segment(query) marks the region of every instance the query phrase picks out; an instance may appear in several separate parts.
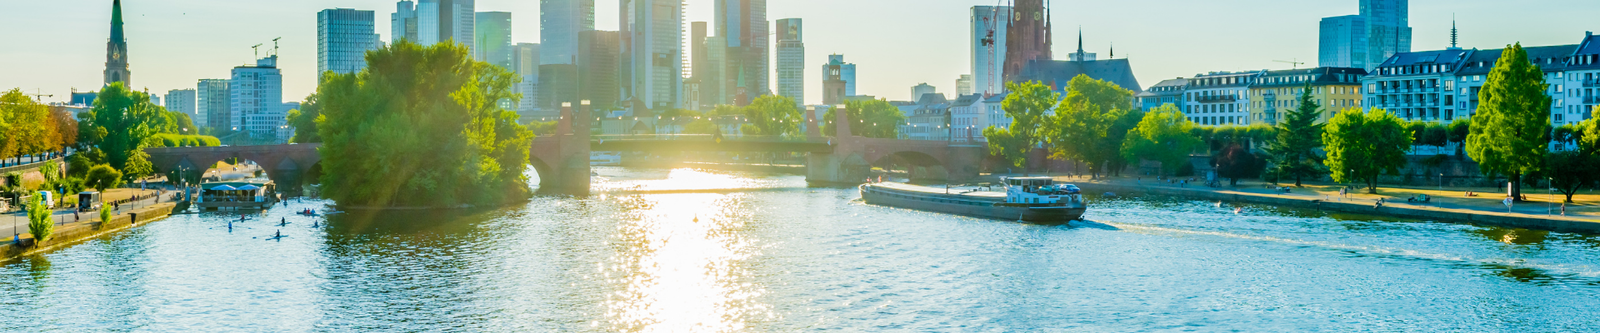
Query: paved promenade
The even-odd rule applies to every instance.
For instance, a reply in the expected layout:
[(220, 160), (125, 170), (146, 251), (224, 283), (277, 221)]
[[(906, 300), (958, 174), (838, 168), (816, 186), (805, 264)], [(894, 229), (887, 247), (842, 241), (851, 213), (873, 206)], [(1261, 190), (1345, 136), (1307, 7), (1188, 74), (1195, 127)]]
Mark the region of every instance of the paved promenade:
[[(1309, 183), (1303, 188), (1290, 187), (1289, 192), (1276, 191), (1274, 185), (1258, 181), (1241, 181), (1237, 188), (1225, 185), (1219, 188), (1205, 187), (1201, 181), (1182, 185), (1146, 178), (1113, 177), (1093, 180), (1083, 177), (1056, 177), (1058, 181), (1078, 184), (1087, 191), (1138, 192), (1183, 196), (1207, 200), (1239, 201), (1266, 204), (1278, 204), (1352, 212), (1416, 218), (1475, 222), (1522, 227), (1595, 232), (1600, 230), (1600, 193), (1584, 191), (1574, 197), (1575, 204), (1567, 204), (1563, 216), (1561, 203), (1565, 198), (1558, 193), (1553, 196), (1544, 191), (1526, 188), (1524, 192), (1529, 201), (1514, 204), (1508, 208), (1502, 202), (1505, 192), (1493, 188), (1379, 187), (1379, 194), (1366, 194), (1364, 187), (1355, 189), (1341, 198), (1338, 184)], [(1433, 197), (1429, 203), (1410, 202), (1406, 200), (1424, 194)], [(1378, 209), (1373, 206), (1381, 198), (1385, 201), (1384, 208)], [(1467, 196), (1468, 191), (1474, 192), (1477, 196)]]

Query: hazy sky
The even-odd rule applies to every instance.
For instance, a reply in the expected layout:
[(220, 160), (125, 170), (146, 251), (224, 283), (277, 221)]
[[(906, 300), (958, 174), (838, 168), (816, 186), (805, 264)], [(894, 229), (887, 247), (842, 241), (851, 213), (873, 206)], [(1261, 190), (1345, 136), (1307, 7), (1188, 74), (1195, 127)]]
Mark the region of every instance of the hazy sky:
[[(1211, 71), (1289, 68), (1273, 60), (1297, 60), (1316, 66), (1318, 23), (1321, 17), (1356, 14), (1357, 0), (1315, 1), (1291, 0), (1175, 0), (1055, 1), (1055, 51), (1059, 59), (1076, 48), (1077, 27), (1082, 26), (1087, 51), (1106, 57), (1108, 45), (1115, 44), (1116, 58), (1130, 58), (1141, 85), (1147, 87), (1164, 79)], [(383, 40), (389, 40), (389, 17), (396, 0), (127, 0), (123, 3), (134, 87), (164, 94), (168, 89), (192, 89), (201, 78), (227, 78), (232, 67), (253, 62), (251, 46), (282, 36), (280, 66), (284, 70), (285, 101), (297, 101), (314, 91), (316, 72), (316, 11), (338, 7), (376, 11), (378, 32)], [(909, 99), (910, 87), (926, 81), (942, 93), (953, 94), (958, 75), (970, 73), (969, 12), (973, 5), (996, 5), (996, 1), (948, 0), (769, 0), (768, 19), (803, 18), (805, 26), (807, 103), (821, 103), (820, 67), (828, 54), (841, 54), (858, 66), (858, 93), (893, 99)], [(69, 89), (96, 90), (102, 83), (111, 0), (0, 0), (0, 89), (19, 88), (56, 95), (48, 100), (66, 100)], [(1578, 43), (1586, 30), (1600, 30), (1600, 0), (1411, 0), (1410, 21), (1414, 31), (1414, 51), (1446, 48), (1452, 13), (1458, 18), (1463, 48), (1497, 48), (1518, 41), (1530, 46)], [(513, 11), (514, 41), (539, 42), (538, 0), (477, 0), (477, 11)], [(597, 0), (597, 29), (617, 29), (617, 1)], [(713, 0), (689, 0), (686, 21), (711, 21)]]

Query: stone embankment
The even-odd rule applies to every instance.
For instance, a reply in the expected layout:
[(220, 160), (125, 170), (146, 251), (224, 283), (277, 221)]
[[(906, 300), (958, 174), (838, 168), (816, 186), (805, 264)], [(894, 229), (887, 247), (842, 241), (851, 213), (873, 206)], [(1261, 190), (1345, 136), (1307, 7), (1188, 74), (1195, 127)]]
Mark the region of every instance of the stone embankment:
[(1565, 232), (1600, 233), (1600, 222), (1590, 218), (1555, 215), (1541, 215), (1507, 212), (1498, 212), (1485, 209), (1449, 208), (1390, 201), (1380, 208), (1376, 207), (1374, 200), (1350, 199), (1342, 200), (1338, 197), (1257, 193), (1210, 188), (1206, 187), (1132, 184), (1117, 182), (1084, 181), (1075, 178), (1072, 182), (1088, 193), (1099, 194), (1109, 192), (1121, 195), (1155, 195), (1238, 203), (1247, 203), (1348, 213), (1375, 215), (1427, 220), (1462, 222), (1509, 227), (1535, 229)]
[[(0, 263), (19, 257), (44, 253), (80, 243), (168, 217), (172, 212), (177, 203), (173, 202), (163, 202), (128, 210), (122, 214), (114, 216), (110, 222), (98, 221), (97, 213), (87, 212), (84, 218), (93, 220), (85, 222), (77, 222), (57, 225), (50, 240), (36, 247), (32, 235), (23, 234), (21, 245), (8, 239), (0, 243)], [(92, 218), (86, 215), (97, 215)]]

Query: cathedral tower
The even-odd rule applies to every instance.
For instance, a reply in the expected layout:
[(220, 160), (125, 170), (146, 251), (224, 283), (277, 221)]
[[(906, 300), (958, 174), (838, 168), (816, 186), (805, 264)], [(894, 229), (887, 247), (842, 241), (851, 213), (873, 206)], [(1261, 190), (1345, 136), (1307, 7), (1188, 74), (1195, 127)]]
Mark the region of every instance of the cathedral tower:
[(1051, 53), (1051, 21), (1048, 10), (1043, 0), (1017, 0), (1006, 30), (1006, 55), (1003, 76), (1004, 82), (1012, 82), (1019, 76), (1030, 61), (1044, 61), (1053, 60)]
[(131, 73), (128, 69), (127, 56), (127, 45), (124, 35), (122, 14), (120, 0), (114, 0), (113, 7), (110, 38), (107, 47), (107, 57), (106, 68), (104, 72), (104, 81), (107, 86), (115, 82), (122, 82), (125, 87), (129, 86)]

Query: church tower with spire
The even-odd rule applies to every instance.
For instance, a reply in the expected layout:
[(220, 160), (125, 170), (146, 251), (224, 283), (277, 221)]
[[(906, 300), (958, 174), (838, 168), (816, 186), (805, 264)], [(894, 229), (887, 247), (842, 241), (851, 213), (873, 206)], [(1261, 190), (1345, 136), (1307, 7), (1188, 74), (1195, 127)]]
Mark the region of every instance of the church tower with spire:
[(106, 68), (104, 72), (104, 81), (107, 86), (115, 82), (122, 82), (125, 87), (130, 85), (130, 79), (131, 73), (128, 68), (127, 55), (127, 43), (124, 35), (122, 13), (120, 0), (114, 0), (111, 24), (111, 33), (107, 47), (107, 57)]
[(1052, 41), (1051, 34), (1051, 22), (1048, 4), (1043, 0), (1017, 0), (1006, 29), (1006, 52), (1003, 70), (1003, 81), (1008, 82), (1016, 82), (1030, 62), (1035, 61), (1045, 62), (1053, 60), (1051, 52)]

